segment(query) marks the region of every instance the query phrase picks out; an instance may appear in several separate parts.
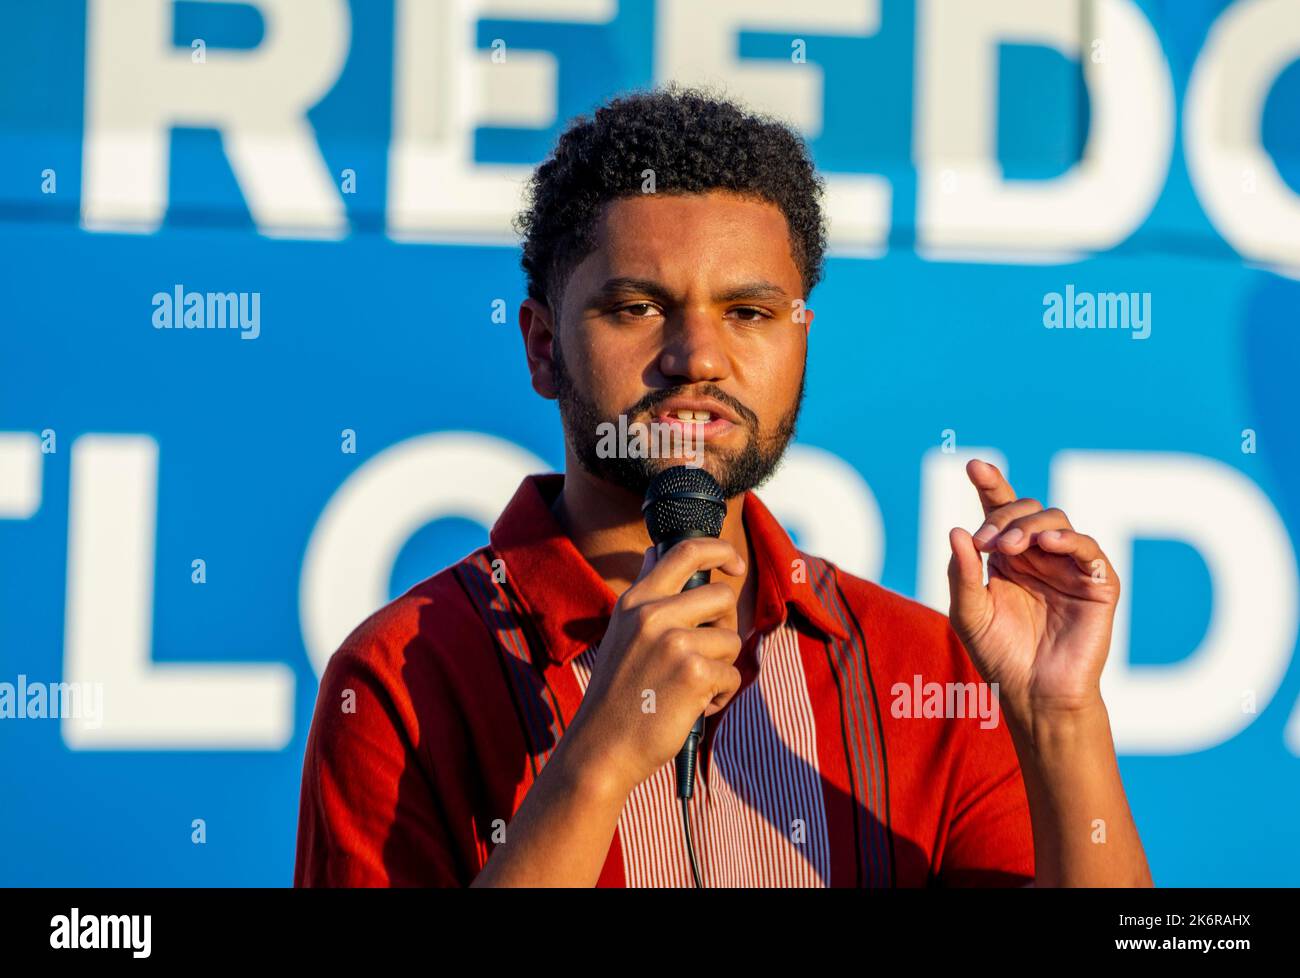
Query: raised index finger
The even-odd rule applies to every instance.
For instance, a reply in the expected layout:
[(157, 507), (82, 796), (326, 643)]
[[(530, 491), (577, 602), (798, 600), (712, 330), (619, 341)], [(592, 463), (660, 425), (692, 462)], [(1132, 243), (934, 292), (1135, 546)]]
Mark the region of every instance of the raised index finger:
[(997, 467), (987, 462), (973, 458), (966, 466), (967, 475), (977, 490), (985, 516), (1000, 507), (1016, 500), (1015, 492)]

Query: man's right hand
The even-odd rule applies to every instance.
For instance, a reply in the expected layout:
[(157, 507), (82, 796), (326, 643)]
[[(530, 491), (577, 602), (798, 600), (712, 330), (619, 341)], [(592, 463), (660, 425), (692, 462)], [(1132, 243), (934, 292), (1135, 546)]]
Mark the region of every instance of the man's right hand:
[(745, 563), (730, 543), (702, 536), (677, 543), (659, 560), (653, 547), (647, 550), (639, 576), (618, 600), (605, 635), (597, 651), (593, 671), (584, 699), (566, 737), (582, 729), (618, 781), (629, 792), (677, 755), (697, 718), (720, 711), (738, 690), (742, 677), (734, 664), (743, 645), (737, 630), (737, 595), (731, 586), (718, 580), (682, 593), (687, 580), (699, 570), (718, 570), (733, 577), (745, 574)]

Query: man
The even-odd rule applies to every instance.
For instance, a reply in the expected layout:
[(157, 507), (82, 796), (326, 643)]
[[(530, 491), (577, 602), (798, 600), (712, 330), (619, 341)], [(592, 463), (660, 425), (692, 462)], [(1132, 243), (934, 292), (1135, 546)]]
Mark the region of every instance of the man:
[[(975, 534), (953, 529), (950, 619), (798, 550), (752, 490), (772, 474), (796, 428), (812, 314), (805, 301), (820, 278), (825, 242), (820, 183), (802, 140), (785, 126), (698, 91), (670, 89), (619, 98), (572, 125), (534, 175), (521, 227), (529, 294), (518, 315), (534, 390), (559, 404), (566, 440), (565, 473), (526, 478), (481, 549), (408, 591), (357, 628), (333, 657), (323, 677), (305, 759), (295, 880), (297, 885), (692, 885), (672, 762), (697, 716), (707, 716), (689, 822), (704, 886), (1151, 885), (1144, 854), (1124, 796), (1099, 685), (1120, 584), (1095, 541), (1073, 530), (1065, 514), (1016, 495), (994, 466), (972, 461), (968, 472), (987, 519)], [(601, 431), (620, 417), (702, 435), (702, 462), (729, 499), (721, 538), (688, 540), (656, 560), (640, 510), (651, 477), (679, 460), (602, 449)], [(918, 703), (897, 707), (915, 679), (947, 689), (997, 691), (996, 723), (963, 709), (939, 717)], [(703, 568), (713, 582), (682, 594), (687, 578)]]

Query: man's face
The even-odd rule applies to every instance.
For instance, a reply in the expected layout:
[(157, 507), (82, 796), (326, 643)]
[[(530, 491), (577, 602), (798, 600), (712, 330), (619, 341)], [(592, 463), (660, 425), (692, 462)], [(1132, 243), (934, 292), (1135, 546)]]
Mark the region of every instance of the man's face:
[[(610, 454), (600, 426), (607, 421), (617, 430), (620, 414), (664, 434), (664, 425), (683, 426), (680, 443), (703, 453), (703, 464), (730, 498), (761, 484), (773, 472), (794, 432), (803, 395), (807, 332), (813, 314), (797, 305), (803, 298), (801, 278), (791, 253), (787, 222), (775, 204), (723, 192), (684, 195), (652, 194), (610, 202), (598, 227), (596, 248), (571, 274), (564, 291), (553, 343), (554, 385), (569, 446), (584, 468), (595, 476), (641, 496), (656, 473), (673, 465), (700, 464), (700, 456), (635, 458), (622, 450)], [(698, 411), (707, 411), (709, 420), (700, 425)]]

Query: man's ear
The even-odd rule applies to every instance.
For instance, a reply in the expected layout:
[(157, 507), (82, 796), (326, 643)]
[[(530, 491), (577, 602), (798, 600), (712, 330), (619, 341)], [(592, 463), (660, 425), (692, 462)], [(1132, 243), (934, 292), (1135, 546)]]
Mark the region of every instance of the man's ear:
[(549, 306), (530, 297), (522, 302), (519, 311), (519, 326), (524, 343), (533, 389), (543, 397), (552, 400), (557, 398), (552, 347), (556, 327)]
[(806, 337), (810, 330), (815, 314), (811, 309), (805, 308), (804, 311), (804, 320)]

